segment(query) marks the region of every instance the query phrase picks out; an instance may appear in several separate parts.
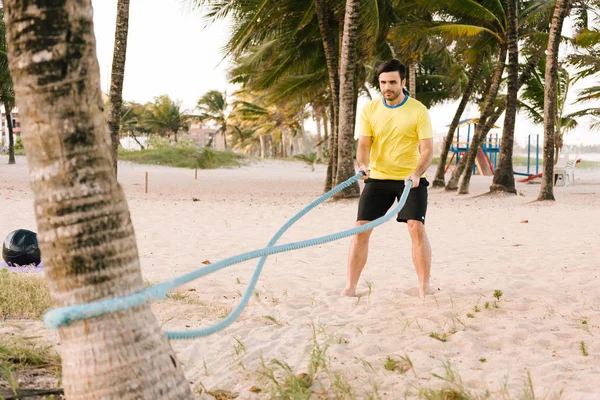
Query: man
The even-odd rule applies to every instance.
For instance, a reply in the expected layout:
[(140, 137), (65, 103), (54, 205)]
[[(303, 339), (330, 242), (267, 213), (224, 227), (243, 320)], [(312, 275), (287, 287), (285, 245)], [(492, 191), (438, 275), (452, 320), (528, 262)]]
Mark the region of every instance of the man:
[[(431, 260), (431, 248), (424, 227), (427, 204), (427, 188), (429, 184), (424, 175), (433, 158), (433, 150), (432, 127), (427, 108), (417, 100), (410, 97), (403, 91), (406, 83), (404, 66), (396, 58), (381, 64), (376, 70), (383, 98), (371, 100), (364, 108), (360, 118), (360, 134), (357, 151), (358, 169), (365, 172), (365, 184), (359, 202), (357, 221), (357, 226), (363, 225), (384, 215), (403, 192), (406, 180), (412, 180), (412, 187), (405, 205), (397, 216), (397, 221), (407, 223), (412, 242), (412, 258), (419, 281), (419, 296), (424, 297), (429, 291), (429, 283)], [(357, 283), (367, 260), (369, 241), (372, 229), (354, 236), (349, 255), (346, 286), (341, 295), (355, 296)]]

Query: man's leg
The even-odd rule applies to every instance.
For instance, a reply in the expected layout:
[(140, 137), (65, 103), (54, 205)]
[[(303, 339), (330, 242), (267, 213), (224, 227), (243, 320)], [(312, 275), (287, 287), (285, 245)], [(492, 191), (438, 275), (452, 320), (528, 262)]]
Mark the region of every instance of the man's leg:
[(421, 221), (413, 220), (408, 220), (407, 222), (412, 242), (412, 258), (419, 281), (419, 296), (422, 297), (430, 293), (429, 282), (430, 276), (431, 260), (432, 256), (430, 243), (427, 236), (424, 225)]
[[(372, 230), (370, 230), (354, 235), (350, 248), (347, 271), (347, 282), (345, 288), (341, 294), (347, 296), (356, 296), (356, 287), (362, 271), (367, 261), (368, 253), (369, 240)], [(371, 221), (359, 220), (356, 225), (360, 226), (365, 224)]]

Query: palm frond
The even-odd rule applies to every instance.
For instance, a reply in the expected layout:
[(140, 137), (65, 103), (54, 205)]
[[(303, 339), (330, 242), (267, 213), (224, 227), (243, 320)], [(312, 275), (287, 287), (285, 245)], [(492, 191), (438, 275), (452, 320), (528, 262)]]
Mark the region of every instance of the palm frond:
[(579, 96), (577, 100), (576, 99), (576, 103), (582, 103), (592, 101), (600, 101), (600, 85), (595, 85), (597, 86), (592, 86), (584, 89), (579, 92)]

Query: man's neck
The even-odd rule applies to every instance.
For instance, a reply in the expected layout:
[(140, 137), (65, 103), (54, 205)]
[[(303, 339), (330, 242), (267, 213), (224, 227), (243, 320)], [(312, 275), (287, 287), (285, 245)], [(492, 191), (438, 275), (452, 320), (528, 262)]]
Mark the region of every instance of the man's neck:
[(394, 100), (392, 101), (388, 101), (388, 100), (384, 98), (385, 103), (390, 106), (395, 106), (403, 102), (406, 96), (403, 90), (401, 90), (401, 92), (399, 96)]

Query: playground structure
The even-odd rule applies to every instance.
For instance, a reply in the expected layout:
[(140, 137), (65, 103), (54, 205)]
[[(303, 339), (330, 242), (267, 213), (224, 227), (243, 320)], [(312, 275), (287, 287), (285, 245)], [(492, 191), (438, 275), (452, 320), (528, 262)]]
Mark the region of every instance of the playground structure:
[[(515, 171), (513, 174), (523, 176), (525, 177), (519, 180), (519, 182), (528, 182), (540, 177), (543, 175), (539, 171), (539, 134), (533, 135), (528, 135), (527, 156), (527, 171), (524, 173)], [(532, 149), (532, 136), (535, 136), (535, 173), (532, 173), (531, 164), (532, 159), (531, 155)]]
[[(554, 178), (553, 178), (555, 186), (563, 186), (575, 183), (575, 168), (577, 163), (581, 162), (581, 158), (576, 154), (562, 154), (554, 166), (553, 170)], [(521, 175), (525, 177), (518, 180), (520, 182), (531, 182), (543, 176), (543, 173), (539, 171), (539, 135), (528, 135), (528, 141), (527, 164), (527, 173), (514, 172), (515, 175)], [(532, 166), (532, 136), (535, 136), (535, 173), (533, 173)]]
[[(473, 169), (473, 173), (488, 176), (493, 175), (497, 165), (497, 160), (500, 149), (501, 139), (498, 133), (488, 134), (488, 135), (478, 150)], [(459, 122), (455, 136), (450, 149), (452, 156), (444, 168), (446, 173), (453, 163), (457, 165), (462, 157), (465, 157), (470, 147), (471, 135), (471, 126), (476, 124), (480, 118), (469, 118)], [(460, 141), (460, 129), (467, 126), (467, 136), (466, 141)], [(494, 125), (493, 128), (500, 128)]]

